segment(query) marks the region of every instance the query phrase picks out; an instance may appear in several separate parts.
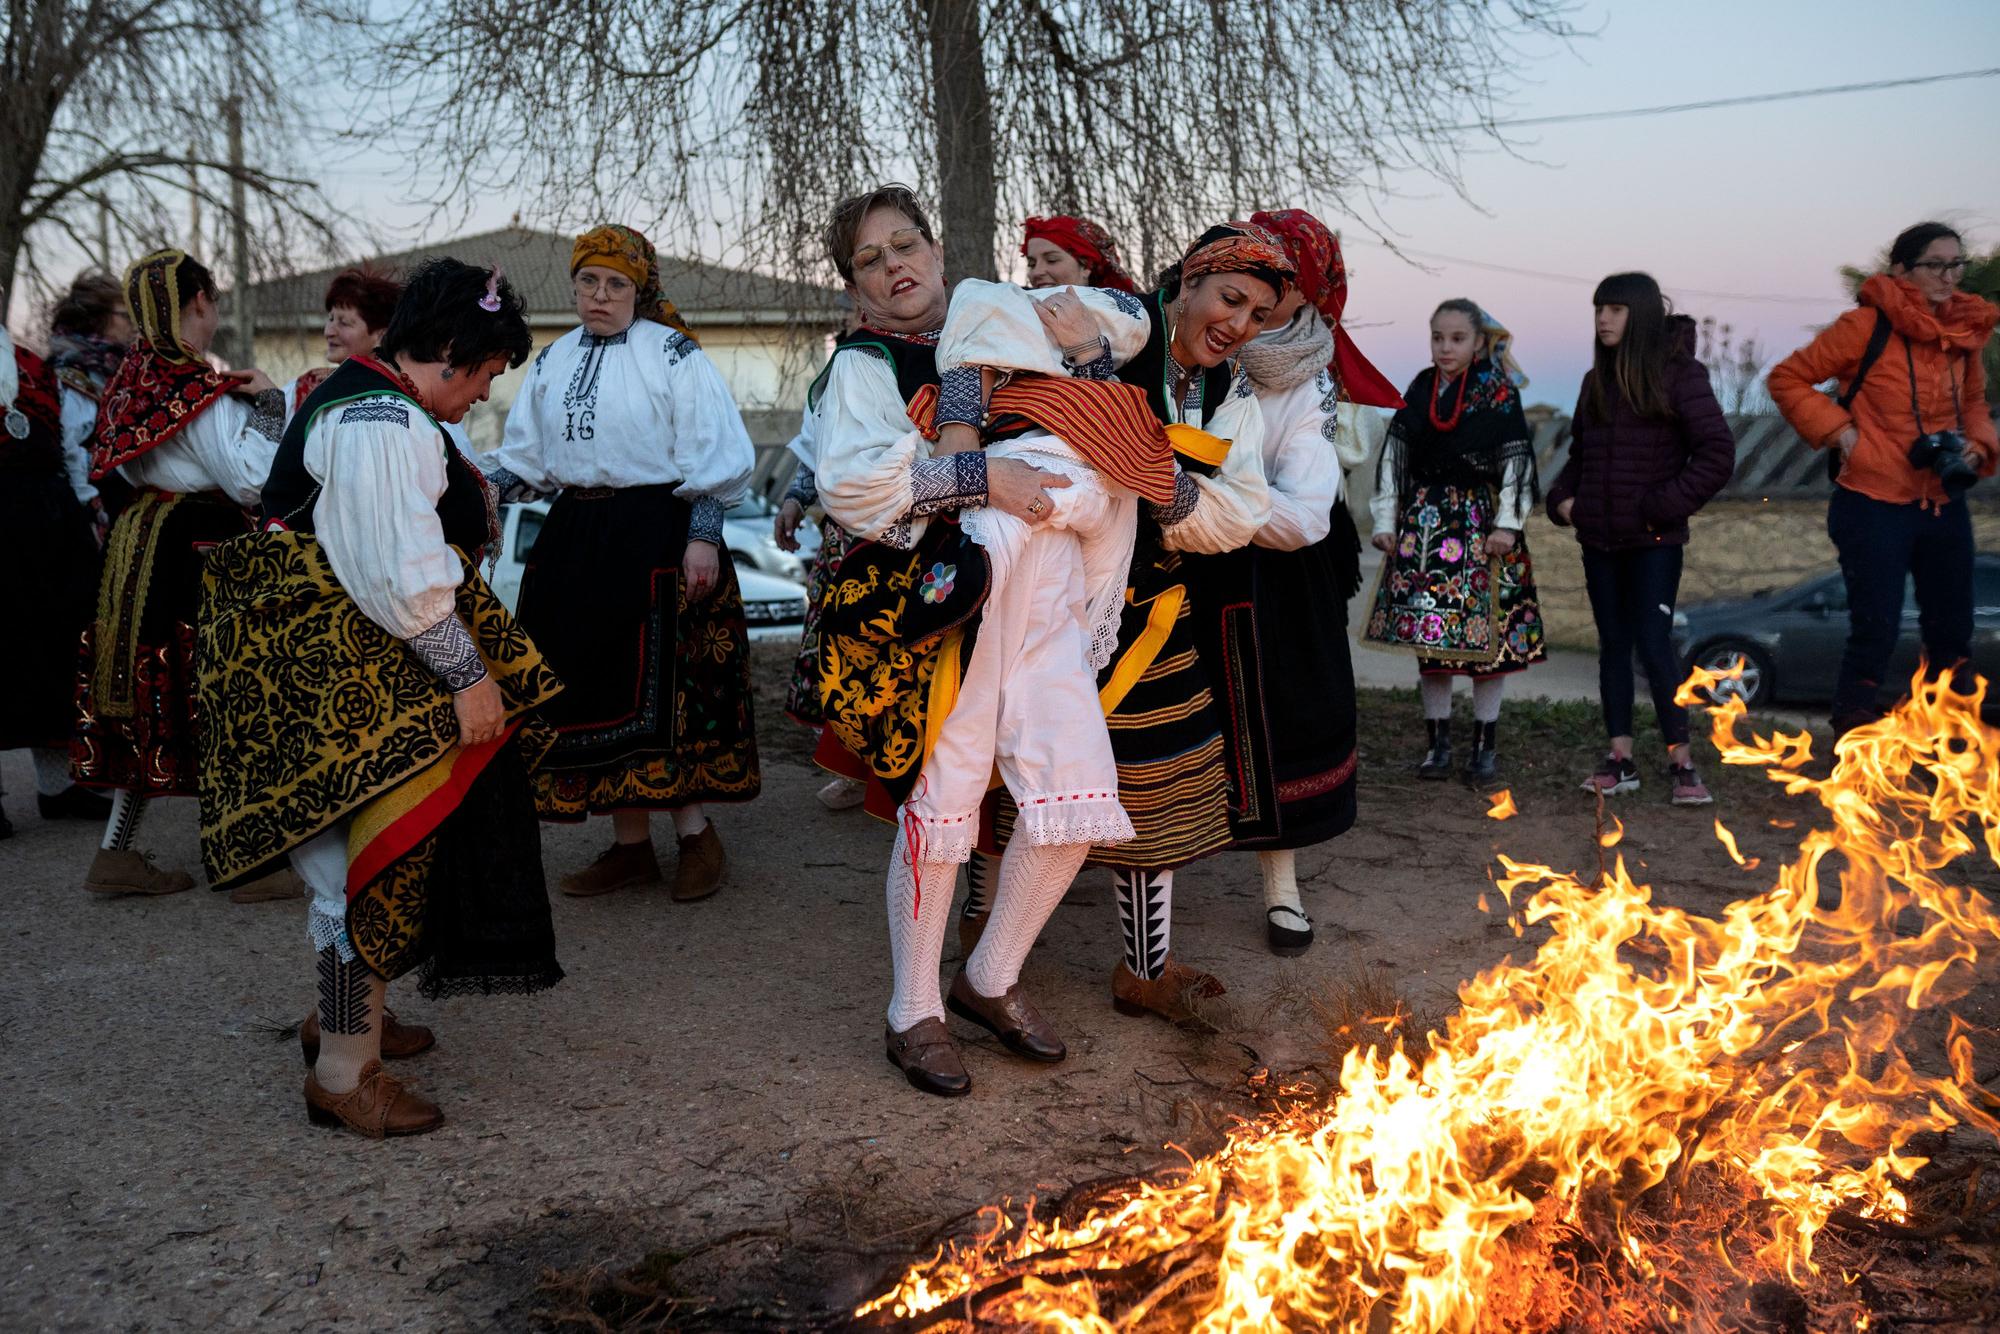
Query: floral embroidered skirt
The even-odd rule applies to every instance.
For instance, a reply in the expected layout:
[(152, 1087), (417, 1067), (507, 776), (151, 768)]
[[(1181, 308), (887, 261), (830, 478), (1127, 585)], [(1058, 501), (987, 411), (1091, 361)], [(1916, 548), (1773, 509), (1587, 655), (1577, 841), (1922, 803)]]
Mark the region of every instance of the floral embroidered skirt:
[(517, 619), (566, 687), (543, 712), (559, 737), (534, 777), (537, 809), (545, 820), (579, 821), (595, 813), (676, 808), (697, 802), (748, 801), (762, 789), (752, 716), (746, 625), (735, 570), (723, 550), (717, 587), (701, 604), (686, 601), (681, 569), (692, 511), (667, 485), (559, 495), (538, 538), (524, 576)]
[(1384, 559), (1364, 637), (1370, 641), (1416, 652), (1421, 672), (1489, 676), (1520, 670), (1546, 657), (1543, 621), (1534, 584), (1531, 558), (1523, 535), (1510, 552), (1481, 561), (1472, 558), (1472, 540), (1487, 530), (1497, 502), (1493, 488), (1419, 484), (1399, 517), (1395, 548)]

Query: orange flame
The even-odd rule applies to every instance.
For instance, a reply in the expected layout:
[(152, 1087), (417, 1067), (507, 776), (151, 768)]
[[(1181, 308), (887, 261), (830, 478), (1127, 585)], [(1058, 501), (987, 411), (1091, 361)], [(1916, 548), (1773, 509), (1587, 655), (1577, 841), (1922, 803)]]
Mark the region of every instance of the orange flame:
[(1756, 869), (1761, 863), (1761, 859), (1754, 857), (1746, 858), (1739, 850), (1735, 835), (1717, 817), (1714, 824), (1716, 835), (1727, 853), (1736, 864), (1747, 869)]
[(1510, 788), (1503, 789), (1492, 795), (1490, 809), (1486, 813), (1488, 818), (1496, 820), (1508, 820), (1519, 813)]
[[(1746, 1278), (1812, 1272), (1815, 1240), (1836, 1210), (1905, 1219), (1902, 1185), (1926, 1160), (1905, 1150), (1915, 1135), (1962, 1124), (2000, 1139), (1990, 1095), (1972, 1085), (1970, 1035), (1954, 1025), (1950, 1078), (1919, 1073), (1897, 1044), (1910, 1014), (1962, 996), (2000, 954), (2000, 916), (1988, 898), (1940, 874), (1979, 850), (2000, 863), (2000, 735), (1978, 723), (1984, 687), (1969, 698), (1917, 678), (1908, 705), (1838, 741), (1830, 778), (1807, 776), (1807, 736), (1736, 736), (1745, 707), (1728, 693), (1713, 714), (1714, 739), (1725, 763), (1763, 766), (1774, 783), (1819, 801), (1831, 827), (1809, 831), (1772, 889), (1705, 917), (1657, 905), (1620, 856), (1596, 884), (1500, 855), (1497, 883), (1519, 920), (1548, 932), (1531, 961), (1498, 963), (1460, 987), (1460, 1006), (1419, 1064), (1397, 1043), (1349, 1050), (1332, 1099), (1239, 1125), (1219, 1151), (1065, 1219), (997, 1209), (981, 1235), (946, 1247), (857, 1310), (857, 1316), (914, 1317), (978, 1296), (971, 1323), (1092, 1333), (1136, 1327), (1164, 1296), (1165, 1283), (1140, 1296), (1092, 1277), (1195, 1251), (1214, 1259), (1199, 1270), (1197, 1330), (1473, 1330), (1486, 1314), (1503, 1232), (1533, 1217), (1608, 1223), (1629, 1263), (1650, 1266), (1627, 1207), (1670, 1173), (1698, 1167), (1764, 1202), (1740, 1223), (1758, 1242), (1753, 1255), (1713, 1237), (1714, 1254)], [(1844, 864), (1837, 903), (1821, 907), (1820, 865), (1832, 853)], [(1695, 1293), (1673, 1316), (1701, 1328), (1724, 1323)], [(1685, 701), (1723, 675), (1699, 671), (1680, 691)]]

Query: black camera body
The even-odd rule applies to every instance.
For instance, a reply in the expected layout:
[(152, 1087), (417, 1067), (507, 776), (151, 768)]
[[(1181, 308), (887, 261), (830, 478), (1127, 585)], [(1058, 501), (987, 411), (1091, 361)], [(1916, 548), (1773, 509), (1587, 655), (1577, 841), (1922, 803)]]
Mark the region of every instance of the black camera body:
[(1966, 443), (1961, 431), (1946, 430), (1927, 434), (1918, 438), (1909, 448), (1906, 456), (1913, 467), (1930, 470), (1937, 476), (1948, 495), (1955, 498), (1963, 494), (1979, 480), (1978, 470), (1966, 456)]

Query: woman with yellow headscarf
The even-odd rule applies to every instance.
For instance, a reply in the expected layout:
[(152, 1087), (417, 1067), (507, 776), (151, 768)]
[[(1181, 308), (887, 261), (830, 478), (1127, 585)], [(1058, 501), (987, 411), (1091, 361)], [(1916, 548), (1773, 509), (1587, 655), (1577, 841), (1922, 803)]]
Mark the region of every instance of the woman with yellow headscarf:
[(629, 227), (603, 224), (576, 238), (570, 266), (579, 326), (538, 355), (510, 412), (493, 476), (506, 499), (557, 496), (527, 564), (518, 617), (567, 688), (546, 712), (560, 737), (536, 780), (537, 806), (545, 820), (581, 821), (596, 813), (613, 816), (614, 842), (594, 863), (563, 878), (564, 893), (585, 898), (662, 879), (650, 834), (650, 812), (670, 811), (681, 856), (672, 892), (677, 900), (703, 899), (720, 888), (725, 854), (704, 803), (753, 799), (761, 785), (752, 727), (746, 626), (734, 571), (722, 539), (723, 509), (745, 493), (756, 456), (728, 387), (661, 289), (658, 259), (648, 239)]

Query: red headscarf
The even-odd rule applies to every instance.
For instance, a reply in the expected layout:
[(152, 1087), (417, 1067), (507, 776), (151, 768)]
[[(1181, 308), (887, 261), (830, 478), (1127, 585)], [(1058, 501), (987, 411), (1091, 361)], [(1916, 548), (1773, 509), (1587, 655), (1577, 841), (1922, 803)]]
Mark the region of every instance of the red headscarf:
[(1038, 239), (1045, 240), (1067, 252), (1086, 267), (1090, 284), (1136, 294), (1136, 285), (1124, 269), (1113, 240), (1107, 231), (1096, 223), (1080, 216), (1057, 215), (1027, 218), (1021, 254), (1026, 255), (1026, 242)]
[(1366, 359), (1340, 323), (1349, 287), (1338, 238), (1315, 217), (1304, 210), (1289, 209), (1253, 213), (1252, 221), (1279, 235), (1297, 267), (1297, 282), (1306, 301), (1318, 311), (1334, 336), (1334, 356), (1329, 368), (1349, 401), (1368, 406), (1402, 408), (1405, 402), (1395, 387)]

